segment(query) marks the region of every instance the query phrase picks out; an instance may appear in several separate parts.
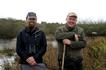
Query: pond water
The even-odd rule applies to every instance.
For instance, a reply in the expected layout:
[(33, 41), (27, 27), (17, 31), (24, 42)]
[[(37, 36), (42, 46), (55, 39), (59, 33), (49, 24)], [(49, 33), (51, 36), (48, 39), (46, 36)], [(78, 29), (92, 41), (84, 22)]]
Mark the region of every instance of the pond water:
[(4, 65), (8, 63), (10, 64), (8, 65), (13, 65), (11, 64), (15, 62), (15, 56), (8, 57), (4, 56), (3, 56), (1, 57), (0, 58), (0, 70), (4, 70)]
[(14, 49), (16, 46), (16, 39), (11, 39), (13, 40), (0, 40), (0, 50), (7, 49)]
[[(15, 49), (16, 47), (16, 39), (12, 39), (14, 40), (0, 40), (0, 50), (2, 50), (6, 48), (11, 49)], [(15, 60), (15, 56), (8, 57), (6, 56), (0, 55), (0, 70), (4, 70), (4, 65), (7, 63), (9, 63), (9, 65), (13, 65), (12, 64)], [(51, 43), (51, 47), (56, 48), (57, 48), (57, 42), (55, 41), (47, 41), (47, 44), (50, 45)]]

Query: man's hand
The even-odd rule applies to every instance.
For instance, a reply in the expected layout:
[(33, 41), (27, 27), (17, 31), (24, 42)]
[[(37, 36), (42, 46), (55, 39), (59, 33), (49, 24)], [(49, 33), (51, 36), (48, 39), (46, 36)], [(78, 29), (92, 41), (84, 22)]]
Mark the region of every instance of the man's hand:
[(33, 56), (29, 57), (26, 61), (31, 65), (36, 65), (37, 64), (33, 57), (31, 57)]
[(68, 39), (64, 39), (63, 42), (65, 45), (70, 45), (71, 43), (72, 42)]

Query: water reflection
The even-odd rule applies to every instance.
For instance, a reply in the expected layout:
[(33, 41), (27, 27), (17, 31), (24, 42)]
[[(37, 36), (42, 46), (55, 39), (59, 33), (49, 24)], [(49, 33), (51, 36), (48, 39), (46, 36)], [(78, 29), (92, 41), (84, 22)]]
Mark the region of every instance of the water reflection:
[(7, 57), (9, 56), (1, 56), (0, 59), (0, 70), (4, 70), (5, 65), (4, 67), (5, 64), (9, 64), (11, 67), (13, 62), (14, 64), (15, 60), (15, 56)]

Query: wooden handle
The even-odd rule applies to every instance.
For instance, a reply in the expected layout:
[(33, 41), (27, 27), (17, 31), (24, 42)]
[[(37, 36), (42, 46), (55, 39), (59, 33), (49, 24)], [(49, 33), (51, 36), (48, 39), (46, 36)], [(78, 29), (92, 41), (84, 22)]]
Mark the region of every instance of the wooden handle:
[(65, 44), (63, 48), (63, 52), (62, 63), (62, 68), (60, 69), (64, 70), (64, 64), (65, 52), (66, 47)]
[(75, 41), (78, 41), (79, 39), (77, 34), (75, 34)]

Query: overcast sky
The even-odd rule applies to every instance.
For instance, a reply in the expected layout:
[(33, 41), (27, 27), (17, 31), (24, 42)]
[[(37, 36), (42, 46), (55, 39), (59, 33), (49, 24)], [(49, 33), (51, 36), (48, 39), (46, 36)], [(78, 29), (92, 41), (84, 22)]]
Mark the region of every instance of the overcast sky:
[(97, 20), (95, 21), (102, 20), (106, 20), (106, 0), (0, 0), (0, 18), (6, 18), (10, 17), (12, 18), (25, 20), (26, 14), (31, 11), (36, 12), (38, 17), (38, 22), (44, 21), (49, 22), (60, 22), (64, 23), (66, 18), (67, 14), (72, 11), (77, 13), (78, 17), (80, 21), (83, 20)]

